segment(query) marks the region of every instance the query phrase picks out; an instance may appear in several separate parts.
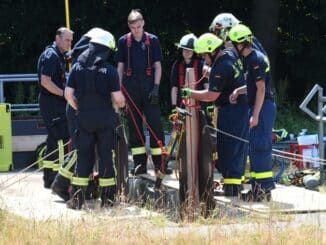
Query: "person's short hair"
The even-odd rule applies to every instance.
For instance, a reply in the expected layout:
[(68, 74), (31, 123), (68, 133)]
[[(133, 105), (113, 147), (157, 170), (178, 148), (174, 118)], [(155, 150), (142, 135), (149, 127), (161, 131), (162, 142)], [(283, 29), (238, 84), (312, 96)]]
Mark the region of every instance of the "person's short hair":
[(141, 13), (140, 9), (132, 9), (128, 16), (128, 24), (132, 24), (136, 22), (136, 21), (143, 20), (143, 15)]
[(62, 37), (65, 32), (69, 32), (69, 33), (73, 34), (74, 32), (66, 27), (59, 27), (56, 32), (56, 36), (57, 35), (61, 37)]

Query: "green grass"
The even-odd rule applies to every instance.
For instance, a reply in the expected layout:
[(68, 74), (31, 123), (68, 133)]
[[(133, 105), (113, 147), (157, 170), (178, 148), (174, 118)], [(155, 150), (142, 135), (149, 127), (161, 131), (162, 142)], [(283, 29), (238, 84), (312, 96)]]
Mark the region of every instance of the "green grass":
[[(325, 244), (326, 240), (325, 236), (326, 232), (319, 227), (313, 226), (302, 226), (294, 227), (290, 225), (285, 225), (279, 226), (273, 216), (265, 219), (251, 217), (251, 219), (237, 220), (230, 221), (221, 219), (209, 220), (207, 222), (200, 220), (194, 223), (189, 223), (185, 222), (180, 224), (172, 223), (166, 220), (161, 216), (156, 216), (141, 218), (118, 219), (114, 217), (110, 216), (100, 218), (96, 215), (90, 216), (86, 216), (79, 220), (51, 220), (45, 221), (27, 220), (9, 213), (0, 209), (0, 244), (115, 244), (233, 244), (309, 244)], [(237, 225), (241, 223), (241, 227)]]

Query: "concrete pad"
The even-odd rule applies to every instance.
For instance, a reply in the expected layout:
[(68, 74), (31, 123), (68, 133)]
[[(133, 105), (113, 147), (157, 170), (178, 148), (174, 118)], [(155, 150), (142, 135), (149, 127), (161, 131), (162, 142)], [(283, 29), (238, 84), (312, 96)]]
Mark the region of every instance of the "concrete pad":
[[(57, 196), (51, 194), (51, 190), (43, 188), (42, 173), (26, 173), (15, 176), (15, 173), (0, 174), (0, 207), (4, 209), (9, 210), (18, 215), (27, 218), (32, 218), (38, 220), (42, 220), (62, 218), (79, 218), (82, 213), (74, 210), (67, 209), (63, 201)], [(15, 183), (13, 182), (25, 177), (26, 178)]]
[(276, 185), (276, 189), (272, 190), (272, 201), (268, 202), (246, 202), (241, 200), (237, 197), (214, 197), (216, 201), (221, 203), (228, 204), (244, 209), (262, 213), (301, 213), (322, 212), (326, 212), (326, 194), (321, 193), (294, 186), (290, 186)]
[[(272, 202), (246, 202), (241, 200), (237, 197), (233, 197), (215, 196), (214, 199), (218, 202), (222, 204), (231, 205), (244, 209), (261, 213), (268, 213), (272, 212), (279, 213), (301, 213), (322, 212), (326, 212), (326, 194), (313, 191), (300, 187), (292, 186), (276, 185), (276, 189), (272, 191)], [(162, 184), (168, 188), (179, 189), (179, 184), (174, 171), (174, 173), (170, 175), (166, 175), (163, 180)], [(148, 170), (148, 174), (139, 175), (143, 178), (153, 181), (155, 181), (156, 178), (153, 170)], [(214, 179), (219, 180), (222, 176), (216, 173), (214, 175)], [(248, 184), (245, 189), (249, 188)]]
[(51, 194), (51, 190), (43, 187), (42, 172), (33, 171), (35, 172), (20, 173), (14, 172), (0, 173), (0, 209), (3, 209), (25, 218), (39, 220), (52, 220), (63, 219), (72, 220), (90, 217), (93, 217), (95, 213), (97, 217), (105, 218), (109, 217), (119, 219), (141, 218), (154, 216), (157, 214), (127, 203), (120, 203), (111, 208), (100, 208), (100, 204), (99, 201), (88, 201), (85, 205), (85, 209), (79, 210), (74, 210), (66, 208), (66, 203), (56, 195)]

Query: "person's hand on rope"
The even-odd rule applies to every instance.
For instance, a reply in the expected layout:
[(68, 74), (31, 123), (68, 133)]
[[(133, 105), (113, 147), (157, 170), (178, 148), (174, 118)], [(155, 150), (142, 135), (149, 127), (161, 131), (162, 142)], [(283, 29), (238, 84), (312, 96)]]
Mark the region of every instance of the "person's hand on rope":
[(209, 78), (210, 70), (211, 72), (211, 67), (207, 66), (209, 65), (204, 65), (203, 68), (203, 75), (205, 78)]
[(184, 98), (189, 98), (191, 96), (192, 92), (193, 91), (189, 88), (182, 88), (181, 91), (181, 97)]
[(153, 88), (149, 95), (149, 100), (151, 104), (159, 104), (159, 85), (155, 84), (154, 84)]

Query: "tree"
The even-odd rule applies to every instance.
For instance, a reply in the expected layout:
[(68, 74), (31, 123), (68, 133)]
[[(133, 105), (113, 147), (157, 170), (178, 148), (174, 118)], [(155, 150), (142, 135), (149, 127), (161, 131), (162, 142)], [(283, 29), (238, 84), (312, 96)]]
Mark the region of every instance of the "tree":
[(274, 79), (277, 77), (276, 68), (277, 70), (276, 61), (277, 54), (278, 48), (278, 30), (279, 11), (280, 5), (279, 0), (253, 0), (252, 19), (251, 25), (254, 33), (256, 37), (260, 40), (267, 52), (270, 60), (271, 65)]

